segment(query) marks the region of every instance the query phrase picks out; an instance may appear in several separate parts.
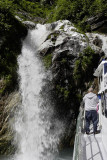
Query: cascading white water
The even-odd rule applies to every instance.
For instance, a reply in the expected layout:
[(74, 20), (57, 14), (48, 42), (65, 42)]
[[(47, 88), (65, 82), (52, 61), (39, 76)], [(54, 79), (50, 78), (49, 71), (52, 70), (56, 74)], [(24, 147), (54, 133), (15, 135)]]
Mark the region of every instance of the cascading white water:
[(61, 126), (60, 122), (56, 121), (56, 130), (52, 133), (50, 133), (51, 124), (50, 119), (50, 118), (53, 113), (52, 108), (51, 106), (41, 107), (43, 100), (40, 95), (40, 92), (43, 85), (43, 80), (45, 77), (45, 73), (43, 69), (43, 67), (37, 55), (37, 50), (38, 48), (46, 38), (49, 33), (50, 32), (46, 30), (46, 26), (38, 24), (35, 30), (31, 30), (28, 32), (28, 36), (26, 38), (23, 42), (22, 50), (22, 54), (18, 57), (19, 70), (18, 72), (20, 79), (20, 90), (22, 98), (22, 103), (16, 116), (15, 129), (16, 134), (15, 139), (18, 146), (18, 149), (16, 154), (15, 155), (14, 160), (53, 160), (54, 158), (54, 154), (57, 150), (57, 144), (59, 140), (59, 136), (61, 132), (60, 128), (57, 131), (57, 127), (62, 127)]

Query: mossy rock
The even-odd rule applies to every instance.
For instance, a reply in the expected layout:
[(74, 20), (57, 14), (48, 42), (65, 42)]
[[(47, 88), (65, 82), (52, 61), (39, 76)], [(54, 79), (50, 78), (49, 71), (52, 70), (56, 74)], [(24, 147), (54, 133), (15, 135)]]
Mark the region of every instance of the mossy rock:
[(47, 37), (46, 41), (47, 40), (51, 39), (51, 40), (54, 44), (56, 40), (60, 33), (59, 31), (56, 31), (52, 33)]
[[(11, 127), (11, 124), (14, 124), (14, 113), (17, 108), (20, 104), (21, 102), (21, 98), (19, 93), (18, 92), (14, 92), (9, 95), (9, 96), (4, 99), (2, 100), (4, 100), (4, 104), (2, 104), (2, 108), (0, 116), (0, 120), (2, 124), (1, 126), (0, 124), (0, 155), (7, 155), (14, 154), (16, 147), (13, 142), (14, 142), (14, 133)], [(1, 120), (2, 118), (2, 122)]]
[(51, 67), (52, 63), (52, 54), (48, 54), (44, 56), (43, 58), (44, 66), (47, 68), (45, 69), (49, 69)]
[(63, 25), (59, 28), (62, 30), (64, 30), (64, 25)]

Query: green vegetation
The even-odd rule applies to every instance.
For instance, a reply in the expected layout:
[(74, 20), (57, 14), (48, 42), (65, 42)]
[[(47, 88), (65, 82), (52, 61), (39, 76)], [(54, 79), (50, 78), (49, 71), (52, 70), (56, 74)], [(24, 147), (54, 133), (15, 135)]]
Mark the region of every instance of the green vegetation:
[(70, 66), (72, 57), (70, 57), (66, 55), (66, 58), (64, 55), (57, 60), (57, 65), (58, 67), (55, 72), (56, 74), (54, 85), (55, 85), (55, 96), (57, 101), (57, 105), (56, 112), (58, 112), (62, 117), (65, 116), (65, 117), (69, 114), (68, 112), (71, 108), (74, 112), (76, 117), (78, 114), (78, 110), (80, 103), (82, 99), (82, 93), (90, 86), (90, 82), (94, 81), (93, 80), (93, 75), (94, 67), (95, 69), (98, 65), (98, 64), (100, 57), (99, 55), (95, 53), (95, 52), (91, 47), (87, 47), (87, 48), (83, 50), (83, 52), (78, 55), (78, 57), (75, 62), (75, 65), (72, 69), (72, 66)]
[(48, 69), (49, 69), (52, 63), (52, 54), (48, 54), (44, 56), (43, 59), (44, 64), (47, 70)]
[(63, 25), (59, 28), (63, 30), (64, 29), (64, 25)]
[[(4, 9), (9, 10), (15, 15), (17, 15), (24, 19), (29, 19), (29, 17), (34, 18), (34, 17), (38, 17), (45, 18), (47, 22), (52, 22), (58, 20), (62, 20), (67, 19), (76, 24), (81, 28), (86, 31), (90, 31), (90, 25), (86, 25), (85, 23), (86, 19), (92, 16), (95, 16), (99, 14), (102, 14), (107, 17), (107, 4), (106, 0), (65, 0), (54, 0), (56, 1), (50, 0), (9, 0), (0, 0), (0, 8)], [(5, 27), (10, 27), (6, 24), (8, 23), (5, 23)]]
[(96, 58), (95, 51), (90, 48), (92, 47), (88, 47), (82, 52), (84, 53), (80, 53), (78, 58), (75, 62), (75, 65), (73, 73), (74, 80), (77, 86), (79, 86), (85, 83), (85, 82), (89, 82), (90, 79), (92, 79), (92, 75), (95, 64), (96, 59), (97, 60)]
[(60, 20), (66, 19), (70, 19), (71, 18), (72, 10), (71, 2), (68, 0), (58, 0), (57, 3), (57, 8), (54, 9), (54, 14), (53, 19), (55, 20), (57, 20), (62, 19)]
[(55, 33), (51, 33), (47, 38), (47, 40), (52, 38), (52, 41), (56, 41), (56, 40), (59, 35), (59, 33), (57, 32), (53, 32)]
[(0, 80), (1, 78), (3, 82), (3, 86), (0, 89), (0, 95), (2, 95), (13, 90), (15, 87), (17, 83), (17, 57), (18, 55), (21, 51), (21, 38), (24, 38), (27, 33), (27, 30), (24, 25), (15, 18), (13, 13), (13, 9), (12, 7), (13, 1), (9, 1), (7, 0), (3, 1), (0, 0), (0, 37)]
[(64, 57), (61, 61), (62, 65), (63, 64), (67, 63), (67, 61)]
[(59, 95), (60, 94), (63, 98), (65, 103), (67, 101), (69, 96), (70, 92), (67, 88), (66, 90), (66, 87), (61, 87), (60, 85), (56, 85), (56, 89)]
[(33, 2), (25, 0), (19, 0), (21, 1), (14, 0), (14, 3), (18, 4), (17, 5), (16, 9), (18, 10), (19, 9), (23, 10), (29, 13), (30, 13), (31, 16), (44, 17), (45, 16), (43, 10), (43, 6), (41, 6), (41, 4), (35, 1), (36, 2)]
[(107, 17), (107, 4), (106, 0), (75, 0), (77, 1), (73, 0), (57, 0), (54, 5), (56, 6), (50, 11), (53, 13), (53, 17), (49, 12), (49, 16), (48, 14), (49, 21), (52, 20), (50, 21), (55, 21), (60, 19), (64, 20), (62, 19), (67, 19), (75, 23), (76, 25), (77, 23), (79, 27), (83, 29), (81, 30), (89, 31), (90, 29), (90, 25), (86, 25), (85, 22), (86, 19), (92, 16), (95, 16), (99, 14), (102, 14)]
[[(34, 2), (27, 0), (0, 0), (0, 14), (2, 10), (2, 13), (6, 11), (7, 13), (10, 12), (14, 15), (18, 15), (21, 18), (25, 20), (28, 20), (30, 16), (31, 19), (32, 18), (37, 17), (41, 17), (45, 18), (46, 16), (44, 15), (46, 15), (44, 11), (44, 6), (40, 4), (42, 3), (35, 1)], [(4, 15), (3, 15), (1, 16), (6, 16)]]

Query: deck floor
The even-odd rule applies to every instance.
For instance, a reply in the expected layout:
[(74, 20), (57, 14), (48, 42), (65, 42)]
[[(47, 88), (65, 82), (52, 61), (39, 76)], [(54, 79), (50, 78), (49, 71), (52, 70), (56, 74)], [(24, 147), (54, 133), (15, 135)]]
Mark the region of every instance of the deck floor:
[(97, 134), (93, 135), (95, 134), (90, 134), (88, 135), (84, 134), (85, 143), (84, 150), (85, 150), (84, 153), (84, 160), (107, 160), (107, 154), (103, 145), (101, 137), (101, 133)]

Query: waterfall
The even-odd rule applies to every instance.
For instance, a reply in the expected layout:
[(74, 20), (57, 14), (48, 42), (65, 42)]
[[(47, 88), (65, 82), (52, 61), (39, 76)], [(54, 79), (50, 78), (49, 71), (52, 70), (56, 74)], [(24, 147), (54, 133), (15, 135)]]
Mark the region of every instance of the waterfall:
[(44, 78), (46, 78), (45, 72), (43, 68), (43, 66), (37, 53), (38, 49), (40, 46), (44, 41), (49, 33), (46, 28), (46, 25), (42, 25), (38, 24), (34, 30), (29, 30), (28, 34), (26, 38), (23, 42), (22, 48), (22, 52), (18, 59), (19, 70), (18, 71), (20, 82), (20, 91), (22, 99), (22, 104), (18, 108), (18, 110), (16, 116), (14, 128), (15, 132), (15, 141), (17, 144), (17, 149), (16, 153), (14, 157), (14, 160), (51, 160), (55, 159), (55, 154), (57, 151), (57, 143), (58, 145), (60, 135), (62, 131), (61, 127), (62, 123), (57, 120), (54, 120), (54, 130), (51, 130), (52, 126), (51, 118), (53, 114), (53, 110), (49, 103), (47, 106), (43, 107), (43, 101), (44, 101), (40, 93), (43, 85), (45, 85), (43, 81)]

